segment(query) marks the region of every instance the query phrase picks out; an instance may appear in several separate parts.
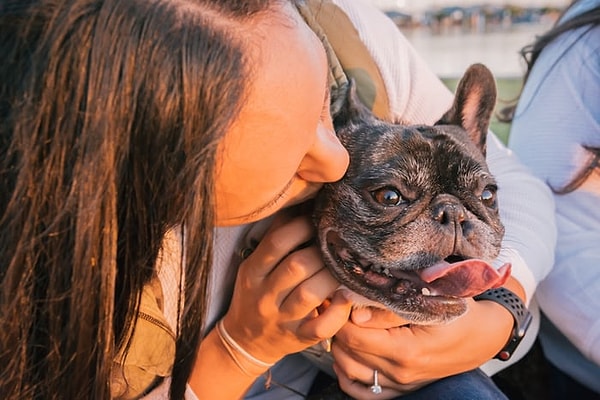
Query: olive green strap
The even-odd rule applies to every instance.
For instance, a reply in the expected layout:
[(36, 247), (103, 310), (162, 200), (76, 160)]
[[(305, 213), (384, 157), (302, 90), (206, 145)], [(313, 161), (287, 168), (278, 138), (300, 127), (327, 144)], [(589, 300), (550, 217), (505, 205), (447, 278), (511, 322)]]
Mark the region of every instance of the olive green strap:
[(330, 68), (330, 76), (333, 105), (332, 113), (336, 112), (337, 99), (344, 98), (350, 77), (356, 82), (358, 95), (362, 102), (368, 107), (380, 118), (390, 120), (391, 116), (389, 101), (384, 82), (378, 67), (359, 35), (358, 31), (344, 11), (329, 0), (308, 0), (297, 5), (299, 11), (308, 25), (321, 40), (326, 51)]

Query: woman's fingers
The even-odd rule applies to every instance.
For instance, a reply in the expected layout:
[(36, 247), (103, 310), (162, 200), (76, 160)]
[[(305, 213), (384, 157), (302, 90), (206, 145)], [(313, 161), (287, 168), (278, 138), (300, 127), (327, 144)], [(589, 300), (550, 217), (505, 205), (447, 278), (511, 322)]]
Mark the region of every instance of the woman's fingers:
[(387, 329), (367, 328), (363, 328), (351, 322), (342, 327), (336, 335), (336, 339), (340, 345), (355, 353), (356, 357), (366, 357), (370, 356), (378, 358), (381, 357), (386, 357), (390, 355), (390, 348), (396, 349), (396, 345), (400, 344), (403, 336), (410, 333), (407, 328), (401, 327)]
[[(305, 248), (297, 250), (285, 257), (271, 272), (264, 280), (274, 291), (278, 292), (277, 301), (280, 305), (284, 303), (292, 290), (295, 290), (301, 284), (322, 271), (324, 266), (320, 253), (315, 246), (310, 246)], [(309, 295), (301, 290), (297, 297), (304, 301), (303, 294)], [(304, 285), (303, 289), (310, 288), (310, 285)]]
[(313, 245), (296, 251), (287, 257), (275, 268), (267, 279), (271, 287), (278, 292), (277, 300), (280, 305), (280, 311), (291, 316), (305, 316), (307, 311), (318, 306), (338, 288), (339, 284), (326, 268), (322, 260), (320, 251)]
[(360, 307), (353, 310), (351, 315), (351, 319), (354, 324), (366, 328), (373, 328), (386, 329), (400, 326), (408, 324), (409, 322), (391, 311), (372, 307)]
[[(375, 378), (375, 370), (365, 365), (356, 362), (346, 355), (338, 352), (337, 356), (334, 355), (335, 361), (333, 368), (337, 376), (339, 385), (342, 390), (353, 398), (361, 400), (380, 399), (393, 399), (403, 393), (394, 389), (390, 385), (391, 383), (381, 371), (377, 370), (377, 378)], [(381, 392), (376, 393), (376, 386), (380, 386)]]
[[(276, 219), (256, 248), (246, 259), (240, 266), (255, 284), (265, 279), (279, 264), (287, 255), (304, 244), (310, 241), (314, 232), (314, 228), (309, 218), (305, 217), (297, 217), (287, 221), (287, 217), (281, 216)], [(281, 219), (286, 220), (283, 224)]]
[[(430, 383), (432, 380), (426, 380), (412, 381), (409, 383), (399, 383), (397, 376), (403, 376), (402, 368), (389, 360), (368, 355), (366, 355), (366, 361), (359, 360), (355, 357), (355, 353), (351, 353), (341, 345), (337, 339), (333, 341), (332, 353), (335, 360), (334, 369), (338, 377), (340, 386), (343, 390), (354, 398), (361, 399), (378, 399), (383, 398), (388, 399), (412, 392)], [(382, 387), (382, 392), (378, 395), (373, 393), (372, 386), (375, 385), (375, 370), (377, 370), (377, 383)]]
[(328, 270), (323, 267), (302, 281), (297, 283), (285, 296), (281, 298), (280, 309), (281, 313), (292, 318), (302, 318), (308, 315), (311, 310), (321, 305), (335, 290), (340, 285), (332, 276)]
[(326, 308), (322, 309), (318, 315), (308, 316), (304, 322), (298, 327), (298, 335), (309, 339), (319, 341), (333, 337), (338, 330), (347, 322), (352, 306), (352, 302), (347, 299), (342, 293), (336, 292)]

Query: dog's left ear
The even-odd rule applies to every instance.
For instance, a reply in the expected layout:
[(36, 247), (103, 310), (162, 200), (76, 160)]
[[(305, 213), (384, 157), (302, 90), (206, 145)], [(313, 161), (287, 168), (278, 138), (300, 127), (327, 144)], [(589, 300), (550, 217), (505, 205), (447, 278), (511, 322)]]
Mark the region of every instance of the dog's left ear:
[(354, 123), (354, 124), (363, 123), (375, 118), (370, 109), (363, 104), (358, 95), (355, 79), (350, 79), (345, 96), (338, 100), (342, 103), (335, 108), (339, 108), (338, 112), (334, 113), (333, 118), (334, 127), (336, 131), (344, 127)]
[(464, 128), (472, 140), (480, 149), (486, 155), (486, 137), (493, 111), (495, 107), (497, 92), (494, 78), (490, 70), (482, 64), (473, 64), (467, 70), (457, 86), (454, 102), (451, 108), (436, 124), (458, 125)]

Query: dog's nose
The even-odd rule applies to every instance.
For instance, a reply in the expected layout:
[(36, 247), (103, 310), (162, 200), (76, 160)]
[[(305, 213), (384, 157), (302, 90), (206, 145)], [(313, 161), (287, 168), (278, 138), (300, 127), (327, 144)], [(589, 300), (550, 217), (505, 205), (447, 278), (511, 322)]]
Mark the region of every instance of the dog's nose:
[(465, 214), (465, 210), (463, 206), (459, 204), (447, 202), (437, 203), (433, 208), (432, 213), (434, 220), (438, 221), (441, 225), (447, 225), (451, 224), (456, 225), (462, 224), (466, 220)]

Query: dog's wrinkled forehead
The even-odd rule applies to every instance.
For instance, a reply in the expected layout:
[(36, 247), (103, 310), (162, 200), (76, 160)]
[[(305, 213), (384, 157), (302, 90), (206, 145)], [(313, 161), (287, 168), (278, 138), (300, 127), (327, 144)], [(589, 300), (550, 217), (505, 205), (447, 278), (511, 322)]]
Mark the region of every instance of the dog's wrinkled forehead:
[[(466, 136), (463, 130), (454, 126), (427, 126), (423, 125), (401, 126), (379, 121), (371, 125), (357, 125), (351, 124), (338, 131), (339, 138), (350, 153), (350, 164), (346, 178), (358, 176), (365, 180), (376, 180), (380, 176), (389, 179), (391, 173), (402, 179), (455, 182), (457, 176), (468, 176), (481, 172), (482, 157), (478, 151), (473, 151), (473, 144)], [(368, 149), (369, 157), (364, 156), (365, 149)]]

